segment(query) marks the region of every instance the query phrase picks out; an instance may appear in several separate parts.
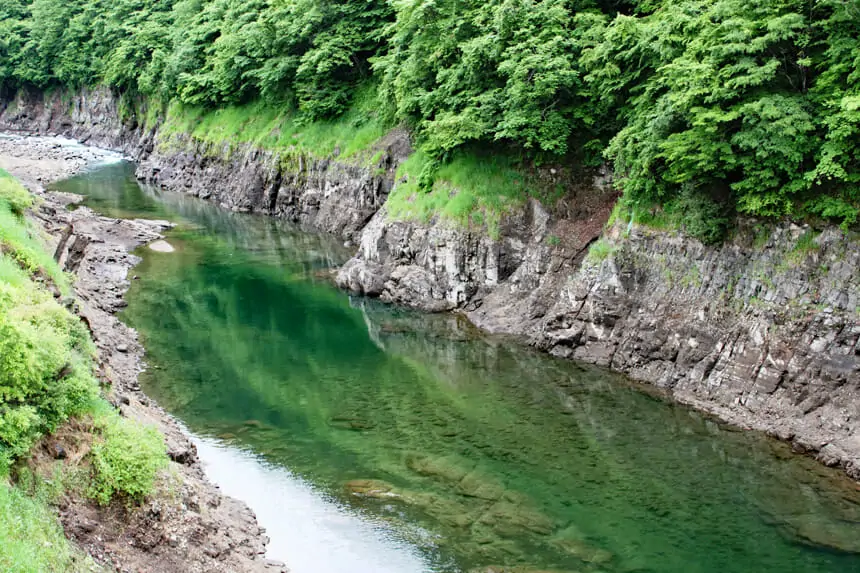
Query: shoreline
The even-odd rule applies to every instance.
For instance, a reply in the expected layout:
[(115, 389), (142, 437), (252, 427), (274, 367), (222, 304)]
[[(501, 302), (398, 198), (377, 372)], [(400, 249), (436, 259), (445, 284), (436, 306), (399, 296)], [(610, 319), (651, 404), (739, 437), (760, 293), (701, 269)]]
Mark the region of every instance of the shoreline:
[(132, 220), (103, 217), (84, 205), (70, 212), (66, 207), (80, 201), (80, 196), (45, 191), (43, 185), (78, 174), (100, 163), (124, 159), (120, 154), (79, 144), (69, 145), (70, 140), (56, 138), (0, 136), (0, 165), (21, 181), (42, 202), (28, 216), (45, 230), (65, 269), (75, 273), (76, 312), (89, 326), (98, 349), (99, 376), (109, 387), (107, 397), (123, 416), (156, 427), (164, 435), (171, 464), (169, 475), (178, 477), (178, 484), (166, 484), (172, 496), (158, 493), (134, 510), (99, 508), (83, 500), (71, 499), (60, 505), (60, 520), (68, 536), (98, 561), (120, 571), (287, 572), (285, 564), (265, 558), (267, 540), (252, 511), (244, 503), (221, 493), (218, 486), (207, 479), (194, 445), (177, 421), (142, 392), (136, 378), (145, 369), (144, 352), (136, 332), (120, 321), (115, 314), (126, 305), (122, 298), (129, 286), (128, 273), (140, 260), (130, 253), (137, 247), (164, 239), (162, 233), (173, 225), (163, 221)]
[[(827, 467), (837, 467), (855, 481), (860, 482), (860, 441), (845, 432), (854, 423), (848, 408), (828, 403), (827, 390), (815, 382), (802, 387), (798, 397), (781, 376), (774, 387), (761, 394), (758, 386), (768, 386), (780, 367), (789, 367), (784, 345), (765, 343), (762, 356), (757, 356), (756, 321), (768, 323), (769, 318), (753, 308), (753, 319), (740, 325), (753, 333), (718, 343), (709, 358), (706, 346), (678, 351), (671, 335), (659, 349), (638, 339), (652, 331), (654, 322), (663, 336), (669, 327), (684, 333), (687, 307), (681, 307), (681, 324), (674, 318), (661, 325), (658, 314), (646, 312), (644, 323), (633, 310), (644, 305), (666, 306), (665, 285), (660, 285), (652, 300), (636, 300), (637, 293), (626, 292), (624, 275), (643, 271), (637, 268), (627, 269), (611, 265), (582, 272), (573, 283), (559, 286), (563, 271), (529, 278), (521, 273), (541, 266), (549, 248), (542, 244), (527, 247), (523, 266), (510, 279), (476, 295), (483, 306), (452, 309), (486, 332), (511, 335), (524, 344), (554, 355), (604, 366), (630, 377), (646, 391), (655, 390), (678, 402), (740, 429), (757, 431), (792, 445), (796, 453), (814, 458)], [(401, 267), (384, 260), (379, 264), (362, 258), (365, 249), (433, 251), (427, 245), (410, 243), (412, 234), (426, 242), (437, 231), (433, 228), (414, 230), (408, 223), (395, 222), (390, 229), (380, 228), (384, 206), (362, 227), (332, 225), (326, 221), (332, 207), (324, 205), (296, 216), (290, 212), (249, 209), (258, 214), (295, 221), (343, 238), (359, 248), (358, 254), (339, 270), (335, 282), (346, 291), (356, 290), (343, 282), (354, 262), (359, 261), (357, 277), (381, 289), (382, 299), (426, 311), (427, 293), (408, 291), (412, 273), (427, 273), (414, 265)], [(64, 134), (95, 143), (138, 162), (138, 178), (178, 192), (187, 192), (231, 210), (250, 210), (202, 194), (201, 189), (221, 170), (210, 167), (202, 181), (196, 181), (195, 153), (180, 153), (178, 162), (165, 161), (152, 147), (158, 131), (128, 131), (117, 123), (86, 127), (75, 122)], [(664, 247), (680, 251), (677, 268), (694, 259), (702, 248), (678, 236), (659, 236), (644, 230), (634, 230), (633, 257), (652, 257)], [(242, 174), (245, 170), (259, 178), (267, 168), (270, 157), (251, 153), (230, 164), (237, 174), (229, 184), (255, 179)], [(672, 382), (672, 367), (663, 354), (675, 352), (687, 361), (706, 356), (691, 372), (699, 378)], [(633, 323), (622, 341), (623, 353), (603, 339), (627, 328), (608, 306), (619, 296)], [(535, 321), (522, 315), (534, 301), (546, 303), (547, 295), (561, 289), (562, 298), (550, 299), (547, 317)], [(19, 128), (9, 130), (13, 137), (38, 138), (57, 131), (51, 127), (58, 117), (52, 114), (43, 131)], [(448, 275), (447, 267), (440, 277), (433, 276), (434, 289), (462, 288), (463, 279)], [(698, 314), (689, 325), (691, 340), (699, 336), (709, 341)], [(537, 286), (527, 298), (522, 296), (519, 283), (532, 285), (537, 279)], [(793, 367), (805, 376), (816, 369), (817, 359), (811, 365)], [(792, 229), (777, 229), (774, 237), (785, 243)], [(440, 237), (457, 243), (461, 237), (442, 229)], [(630, 362), (625, 369), (610, 363), (617, 355)], [(34, 117), (23, 116), (10, 125), (33, 124)], [(852, 393), (850, 381), (837, 389), (840, 394)], [(757, 277), (749, 277), (745, 290), (755, 290)], [(376, 276), (381, 269), (390, 275), (388, 283)], [(407, 287), (400, 299), (386, 289), (394, 284), (394, 294)], [(721, 264), (720, 253), (710, 253), (716, 264)], [(717, 372), (719, 378), (713, 383), (705, 378)], [(561, 265), (574, 273), (572, 260)], [(711, 306), (707, 297), (693, 303)], [(671, 271), (656, 264), (654, 273)], [(365, 292), (364, 283), (358, 292), (379, 296), (379, 292)], [(805, 335), (829, 335), (814, 329)], [(437, 256), (446, 255), (444, 240)], [(227, 194), (230, 201), (244, 199)], [(685, 291), (674, 293), (685, 297), (691, 294)], [(841, 334), (850, 337), (850, 326)], [(550, 267), (557, 263), (554, 253)]]

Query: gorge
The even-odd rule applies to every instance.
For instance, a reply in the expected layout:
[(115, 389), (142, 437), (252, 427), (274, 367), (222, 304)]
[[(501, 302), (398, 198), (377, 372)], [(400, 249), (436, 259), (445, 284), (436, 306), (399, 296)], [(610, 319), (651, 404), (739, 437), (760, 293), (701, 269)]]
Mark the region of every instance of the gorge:
[(0, 570), (18, 573), (98, 571), (208, 573), (860, 573), (860, 0), (0, 0)]
[[(177, 253), (146, 253), (130, 295), (126, 319), (142, 333), (153, 368), (143, 377), (145, 390), (197, 432), (246, 447), (314, 484), (321, 492), (401, 523), (415, 523), (449, 543), (429, 541), (414, 530), (407, 539), (430, 556), (431, 570), (483, 567), (685, 571), (711, 535), (717, 544), (700, 570), (851, 570), (854, 517), (849, 485), (760, 436), (730, 432), (686, 409), (666, 405), (669, 396), (744, 427), (766, 431), (856, 478), (857, 302), (858, 248), (844, 232), (778, 225), (763, 231), (752, 222), (724, 247), (707, 247), (682, 235), (616, 222), (603, 231), (612, 198), (578, 212), (574, 203), (556, 211), (530, 201), (501, 221), (497, 236), (436, 221), (429, 224), (387, 217), (385, 203), (409, 146), (397, 132), (387, 138), (377, 168), (281, 157), (249, 146), (226, 150), (190, 138), (164, 146), (157, 129), (123, 124), (110, 93), (99, 90), (71, 96), (20, 98), (0, 113), (0, 127), (18, 132), (61, 134), (125, 152), (138, 160), (137, 177), (179, 193), (137, 190), (125, 167), (72, 179), (59, 188), (87, 195), (92, 207), (109, 215), (185, 220), (169, 238)], [(513, 348), (507, 339), (484, 339), (458, 315), (493, 332), (516, 336), (552, 354), (615, 369), (658, 388), (655, 398), (608, 372)], [(340, 267), (336, 281), (349, 290), (429, 311), (458, 310), (457, 316), (422, 317), (359, 298), (351, 305), (329, 286), (325, 270)], [(328, 239), (274, 221), (226, 211), (254, 211), (330, 232)], [(764, 536), (783, 554), (758, 554), (742, 540)], [(804, 503), (791, 493), (800, 483), (818, 493)], [(280, 341), (259, 362), (257, 339)], [(702, 531), (686, 545), (672, 531)], [(737, 504), (750, 508), (746, 525), (738, 525)], [(719, 507), (733, 508), (717, 533)], [(748, 560), (733, 566), (730, 552), (741, 550)], [(644, 547), (643, 524), (656, 528)], [(607, 249), (602, 256), (588, 254), (599, 243)], [(212, 207), (187, 195), (209, 198)], [(587, 185), (602, 185), (599, 173)]]
[[(375, 168), (288, 152), (287, 156), (248, 145), (215, 145), (189, 136), (161, 135), (158, 127), (120, 121), (116, 100), (105, 89), (45, 98), (21, 95), (0, 113), (0, 128), (22, 132), (64, 134), (86, 142), (122, 151), (138, 160), (137, 176), (166, 188), (206, 198), (224, 208), (268, 214), (338, 235), (356, 246), (357, 252), (340, 270), (336, 282), (350, 290), (426, 310), (459, 310), (478, 326), (492, 332), (512, 334), (554, 354), (606, 366), (666, 390), (677, 399), (739, 425), (765, 431), (857, 477), (860, 441), (857, 435), (860, 370), (860, 301), (857, 288), (860, 249), (851, 234), (832, 226), (820, 231), (787, 223), (772, 225), (740, 221), (734, 240), (713, 248), (681, 235), (617, 221), (604, 230), (614, 196), (600, 173), (582, 176), (583, 199), (569, 195), (550, 207), (530, 199), (502, 218), (497, 236), (491, 237), (483, 226), (461, 228), (440, 217), (427, 223), (388, 216), (384, 200), (395, 185), (396, 166), (409, 154), (408, 137), (397, 129), (379, 141)], [(602, 256), (587, 256), (596, 241)], [(607, 190), (594, 201), (595, 189)]]
[[(424, 315), (338, 292), (325, 277), (351, 255), (337, 238), (299, 229), (288, 223), (229, 211), (184, 194), (137, 186), (127, 165), (114, 165), (55, 184), (55, 189), (87, 196), (86, 206), (110, 216), (169, 219), (178, 225), (165, 235), (174, 252), (143, 251), (121, 317), (140, 332), (150, 368), (140, 377), (143, 390), (198, 434), (202, 461), (225, 481), (237, 483), (227, 492), (250, 504), (271, 540), (268, 553), (298, 571), (656, 571), (849, 570), (855, 567), (856, 493), (850, 481), (760, 434), (738, 433), (607, 371), (521, 349), (506, 338), (485, 337), (458, 315)], [(314, 499), (334, 501), (340, 509), (334, 517), (317, 502), (301, 503), (300, 487), (309, 487)], [(261, 471), (270, 476), (262, 488), (253, 485)]]

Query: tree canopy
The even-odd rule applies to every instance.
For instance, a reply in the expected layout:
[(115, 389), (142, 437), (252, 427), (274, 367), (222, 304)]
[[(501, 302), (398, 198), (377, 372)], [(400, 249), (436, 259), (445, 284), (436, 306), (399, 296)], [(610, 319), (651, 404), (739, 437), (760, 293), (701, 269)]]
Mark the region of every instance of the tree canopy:
[(5, 90), (107, 84), (118, 91), (212, 107), (262, 100), (293, 107), (313, 121), (343, 114), (358, 86), (371, 81), (379, 88), (380, 110), (390, 122), (409, 125), (425, 151), (441, 162), (465, 146), (505, 146), (542, 160), (563, 161), (584, 151), (601, 153), (613, 163), (617, 182), (634, 205), (701, 204), (717, 212), (737, 212), (761, 216), (820, 216), (850, 225), (856, 223), (860, 201), (860, 0), (245, 0), (0, 0), (0, 86)]

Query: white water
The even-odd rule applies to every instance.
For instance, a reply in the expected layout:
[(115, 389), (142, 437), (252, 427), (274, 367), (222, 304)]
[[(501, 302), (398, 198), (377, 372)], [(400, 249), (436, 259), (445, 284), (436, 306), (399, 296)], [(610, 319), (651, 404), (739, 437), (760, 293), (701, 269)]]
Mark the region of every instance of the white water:
[(84, 144), (72, 139), (61, 136), (40, 136), (22, 135), (11, 133), (0, 133), (0, 139), (12, 141), (28, 142), (45, 145), (50, 145), (62, 147), (68, 150), (80, 153), (82, 158), (87, 160), (86, 171), (100, 167), (117, 163), (130, 159), (119, 152)]

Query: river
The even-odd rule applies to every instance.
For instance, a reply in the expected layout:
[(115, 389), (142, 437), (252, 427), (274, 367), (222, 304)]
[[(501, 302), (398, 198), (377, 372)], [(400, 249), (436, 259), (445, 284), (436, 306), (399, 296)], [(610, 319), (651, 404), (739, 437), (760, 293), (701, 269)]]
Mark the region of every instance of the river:
[(509, 573), (548, 572), (759, 573), (860, 572), (860, 492), (853, 481), (757, 433), (735, 431), (685, 407), (675, 405), (610, 371), (548, 357), (503, 338), (484, 336), (456, 315), (428, 316), (350, 296), (332, 287), (328, 273), (350, 256), (338, 240), (268, 218), (228, 212), (195, 198), (137, 184), (130, 164), (119, 162), (56, 184), (55, 188), (88, 196), (87, 205), (109, 216), (169, 219), (178, 225), (166, 238), (177, 250), (168, 254), (143, 248), (122, 319), (140, 331), (150, 367), (140, 378), (145, 391), (193, 432), (208, 474), (227, 493), (248, 502), (271, 537), (269, 556), (285, 561), (295, 573), (397, 573), (493, 571)]

